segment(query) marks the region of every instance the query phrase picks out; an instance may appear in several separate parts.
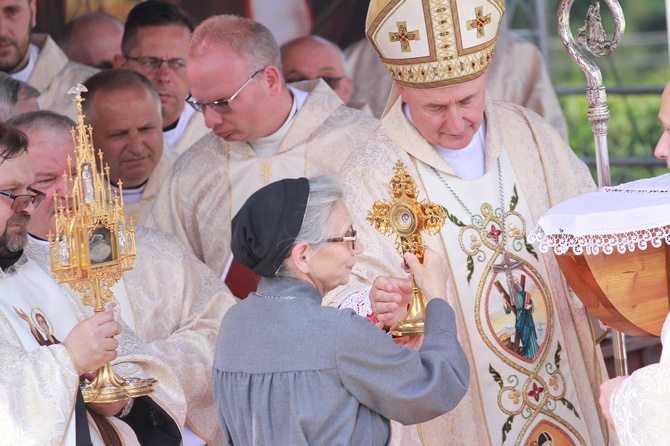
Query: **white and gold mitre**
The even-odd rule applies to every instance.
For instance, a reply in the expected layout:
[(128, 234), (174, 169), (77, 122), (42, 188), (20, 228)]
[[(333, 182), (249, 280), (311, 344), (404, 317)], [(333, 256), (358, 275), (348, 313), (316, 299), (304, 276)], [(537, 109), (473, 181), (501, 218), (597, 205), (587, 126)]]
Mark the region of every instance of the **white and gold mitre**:
[(369, 7), (366, 24), (366, 34), (384, 64), (397, 83), (414, 88), (437, 88), (466, 82), (481, 76), (491, 61), (505, 8), (501, 0), (372, 0)]

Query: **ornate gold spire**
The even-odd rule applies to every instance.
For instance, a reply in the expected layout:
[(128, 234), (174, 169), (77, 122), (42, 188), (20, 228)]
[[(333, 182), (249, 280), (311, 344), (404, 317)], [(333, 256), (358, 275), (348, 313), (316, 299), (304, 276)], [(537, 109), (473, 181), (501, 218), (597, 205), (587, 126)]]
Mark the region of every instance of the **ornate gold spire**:
[[(101, 312), (114, 297), (110, 288), (121, 279), (123, 272), (131, 269), (135, 259), (136, 252), (133, 222), (125, 219), (122, 196), (111, 188), (109, 180), (109, 166), (99, 169), (103, 164), (102, 152), (98, 150), (97, 159), (92, 142), (92, 127), (84, 124), (81, 93), (87, 88), (79, 84), (69, 90), (68, 94), (74, 94), (78, 112), (77, 127), (71, 130), (76, 159), (68, 159), (68, 171), (63, 174), (68, 194), (59, 202), (54, 192), (54, 202), (56, 206), (55, 225), (55, 234), (49, 234), (51, 266), (53, 276), (58, 283), (69, 283), (71, 287), (83, 295), (83, 303), (94, 308), (94, 312)], [(116, 375), (107, 363), (98, 372), (96, 379), (81, 388), (86, 402), (113, 402), (150, 393), (155, 379), (144, 380), (133, 378), (125, 380)]]

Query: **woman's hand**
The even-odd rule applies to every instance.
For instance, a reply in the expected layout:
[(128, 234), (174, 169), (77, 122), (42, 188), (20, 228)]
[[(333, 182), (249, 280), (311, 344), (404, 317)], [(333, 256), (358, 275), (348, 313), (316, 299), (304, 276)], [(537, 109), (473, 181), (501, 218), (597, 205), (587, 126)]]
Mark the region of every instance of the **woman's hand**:
[(423, 335), (412, 335), (410, 336), (393, 337), (393, 341), (398, 345), (405, 346), (416, 350), (420, 347), (423, 339)]
[(378, 320), (383, 326), (390, 327), (405, 316), (412, 296), (412, 288), (411, 281), (407, 279), (401, 279), (381, 276), (376, 278), (370, 291), (370, 296), (371, 306)]
[(424, 255), (424, 263), (421, 264), (416, 256), (410, 252), (405, 252), (404, 257), (405, 261), (409, 266), (410, 270), (413, 274), (418, 287), (422, 290), (427, 301), (436, 298), (446, 298), (446, 286), (447, 276), (446, 261), (435, 251), (426, 247)]

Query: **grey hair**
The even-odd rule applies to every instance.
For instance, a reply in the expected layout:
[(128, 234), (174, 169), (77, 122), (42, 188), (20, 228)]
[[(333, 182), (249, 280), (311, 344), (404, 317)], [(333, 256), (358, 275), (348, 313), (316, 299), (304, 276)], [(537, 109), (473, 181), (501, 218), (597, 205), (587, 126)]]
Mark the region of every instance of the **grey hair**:
[(39, 91), (35, 88), (22, 81), (15, 79), (6, 73), (0, 71), (0, 121), (6, 121), (16, 113), (16, 106), (19, 101), (32, 98), (36, 98), (40, 95)]
[(73, 127), (76, 127), (76, 123), (70, 118), (52, 111), (46, 110), (39, 110), (24, 113), (13, 117), (6, 122), (10, 124), (26, 133), (31, 133), (31, 131), (48, 129), (53, 132), (61, 133), (63, 137), (72, 139), (71, 131)]
[(189, 48), (189, 56), (196, 56), (212, 51), (212, 47), (221, 46), (228, 47), (244, 60), (247, 69), (251, 72), (270, 66), (276, 66), (281, 73), (281, 57), (278, 45), (271, 31), (265, 26), (253, 20), (232, 15), (217, 15), (209, 18), (201, 23), (195, 30), (192, 36)]
[[(342, 200), (343, 196), (343, 191), (337, 180), (332, 175), (319, 175), (309, 179), (309, 195), (303, 220), (300, 230), (293, 245), (294, 246), (301, 242), (305, 242), (312, 246), (317, 250), (321, 249), (329, 237), (332, 230), (332, 225), (330, 219), (333, 210), (338, 201)], [(284, 261), (275, 276), (287, 276), (287, 262)]]

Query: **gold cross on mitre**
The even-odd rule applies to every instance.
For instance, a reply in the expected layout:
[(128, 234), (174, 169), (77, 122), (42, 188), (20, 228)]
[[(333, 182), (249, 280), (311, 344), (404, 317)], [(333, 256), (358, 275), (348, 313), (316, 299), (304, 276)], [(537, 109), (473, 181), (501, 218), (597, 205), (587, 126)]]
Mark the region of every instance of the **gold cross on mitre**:
[(468, 20), (466, 23), (468, 30), (477, 29), (477, 39), (485, 36), (484, 30), (484, 26), (491, 23), (491, 15), (490, 13), (485, 16), (483, 14), (483, 7), (480, 6), (475, 8), (475, 14), (476, 18), (472, 20)]
[(389, 32), (389, 37), (391, 42), (401, 42), (401, 52), (411, 52), (411, 49), (409, 41), (413, 40), (416, 41), (420, 40), (420, 34), (419, 30), (407, 31), (407, 25), (405, 21), (401, 22), (397, 22), (398, 32)]
[[(396, 233), (396, 248), (401, 256), (407, 251), (414, 253), (422, 262), (425, 249), (421, 232), (432, 234), (439, 232), (445, 223), (446, 214), (442, 206), (429, 201), (418, 202), (419, 191), (415, 181), (406, 171), (404, 164), (398, 160), (394, 167), (395, 174), (389, 184), (389, 191), (393, 201), (379, 200), (374, 203), (366, 218), (380, 233), (387, 234)], [(413, 297), (407, 317), (398, 323), (391, 329), (391, 333), (396, 336), (402, 336), (422, 334), (425, 308), (426, 303), (422, 292), (416, 285), (412, 275), (413, 289)]]

